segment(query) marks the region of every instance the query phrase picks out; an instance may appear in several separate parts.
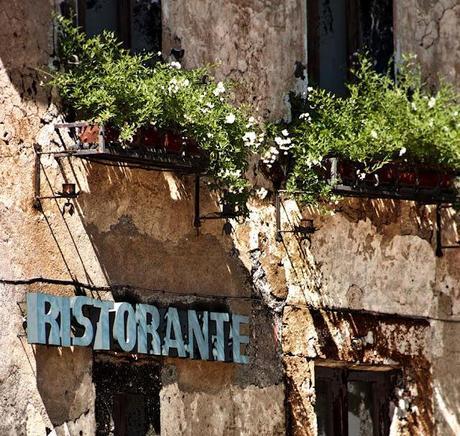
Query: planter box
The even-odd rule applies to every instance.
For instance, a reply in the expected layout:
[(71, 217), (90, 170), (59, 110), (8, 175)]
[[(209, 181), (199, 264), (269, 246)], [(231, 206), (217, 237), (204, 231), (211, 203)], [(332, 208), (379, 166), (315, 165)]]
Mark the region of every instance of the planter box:
[(330, 158), (325, 161), (326, 175), (333, 187), (334, 192), (341, 195), (375, 198), (386, 198), (410, 200), (426, 203), (441, 203), (446, 202), (451, 203), (459, 200), (459, 173), (451, 169), (430, 165), (397, 161), (389, 163), (371, 174), (364, 173), (364, 164), (338, 158)]
[(75, 146), (62, 152), (63, 155), (70, 155), (94, 161), (105, 162), (123, 163), (131, 167), (174, 171), (176, 172), (197, 174), (205, 172), (208, 164), (208, 159), (206, 154), (195, 141), (172, 131), (160, 130), (153, 126), (138, 130), (132, 142), (127, 145), (119, 142), (119, 129), (112, 126), (103, 127), (96, 124), (91, 124), (84, 122), (77, 122), (73, 123), (62, 123), (54, 125), (56, 129), (66, 129), (71, 137), (75, 139)]
[[(201, 156), (202, 152), (197, 143), (193, 140), (175, 132), (159, 129), (153, 126), (149, 126), (138, 130), (128, 148), (139, 149), (150, 149), (167, 153), (182, 155), (187, 154), (193, 156)], [(101, 126), (88, 124), (82, 127), (78, 135), (80, 142), (88, 145), (100, 143), (102, 136), (104, 144), (108, 147), (120, 145), (119, 136), (119, 130), (115, 127), (107, 125), (102, 132)]]

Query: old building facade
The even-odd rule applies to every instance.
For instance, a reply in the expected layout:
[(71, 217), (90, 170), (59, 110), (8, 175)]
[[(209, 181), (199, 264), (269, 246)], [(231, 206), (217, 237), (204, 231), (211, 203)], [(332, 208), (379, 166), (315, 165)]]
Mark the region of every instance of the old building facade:
[[(195, 178), (187, 175), (96, 163), (86, 160), (43, 154), (37, 170), (36, 151), (55, 152), (63, 145), (53, 125), (61, 121), (58, 95), (40, 85), (42, 70), (53, 61), (56, 40), (52, 15), (62, 7), (60, 0), (1, 0), (0, 5), (0, 224), (0, 435), (74, 435), (119, 434), (133, 415), (151, 430), (149, 434), (176, 435), (267, 434), (317, 435), (348, 425), (351, 434), (460, 435), (460, 250), (448, 249), (436, 257), (435, 208), (406, 201), (349, 198), (327, 212), (301, 207), (291, 198), (281, 197), (281, 228), (288, 231), (300, 217), (313, 219), (316, 230), (308, 240), (291, 233), (277, 234), (274, 190), (270, 182), (254, 172), (261, 194), (251, 200), (249, 220), (233, 223), (233, 234), (224, 235), (221, 220), (203, 221), (198, 233), (194, 225)], [(314, 47), (311, 16), (316, 9), (304, 0), (268, 1), (259, 0), (199, 1), (161, 0), (161, 51), (184, 50), (183, 68), (213, 63), (217, 79), (236, 80), (238, 100), (251, 104), (260, 116), (273, 121), (291, 117), (290, 93), (305, 93), (311, 74), (332, 74), (327, 56)], [(62, 297), (86, 296), (92, 299), (145, 304), (247, 316), (248, 364), (95, 350), (90, 347), (63, 347), (29, 344), (26, 336), (27, 294), (44, 293)], [(392, 14), (391, 53), (416, 53), (428, 80), (435, 82), (438, 74), (460, 87), (460, 5), (455, 1), (402, 0), (384, 11)], [(63, 199), (42, 200), (40, 209), (33, 206), (37, 171), (40, 175), (40, 190), (44, 196), (60, 191), (63, 182), (76, 183), (79, 194), (73, 202), (75, 214), (62, 214)], [(443, 237), (446, 245), (457, 242), (459, 221), (452, 208), (442, 209)], [(323, 21), (323, 3), (330, 4), (330, 30), (335, 26), (341, 2), (320, 2), (315, 14)], [(215, 198), (202, 183), (201, 208), (204, 213), (216, 210)], [(366, 25), (347, 15), (343, 28)], [(332, 87), (341, 78), (331, 77)], [(349, 11), (358, 5), (350, 1)]]

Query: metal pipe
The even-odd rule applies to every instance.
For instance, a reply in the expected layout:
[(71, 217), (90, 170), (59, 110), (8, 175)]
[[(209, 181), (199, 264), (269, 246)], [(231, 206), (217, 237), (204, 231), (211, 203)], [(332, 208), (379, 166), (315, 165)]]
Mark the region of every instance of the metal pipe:
[(441, 227), (442, 223), (441, 216), (441, 205), (437, 203), (436, 208), (436, 255), (437, 257), (441, 257), (443, 256), (442, 237), (442, 232)]
[(281, 226), (280, 205), (280, 195), (279, 191), (275, 191), (275, 210), (276, 230), (276, 238), (275, 236), (276, 241), (280, 242), (282, 239), (281, 230)]
[(38, 145), (35, 145), (34, 148), (36, 152), (35, 154), (34, 171), (34, 196), (33, 207), (37, 209), (41, 209), (40, 198), (40, 188), (41, 182), (40, 178), (41, 164), (41, 156), (39, 152), (38, 151)]
[(198, 230), (201, 225), (200, 214), (200, 177), (197, 173), (195, 176), (195, 199), (194, 197), (195, 202), (194, 207), (195, 211), (194, 226), (197, 230), (197, 234), (199, 230)]

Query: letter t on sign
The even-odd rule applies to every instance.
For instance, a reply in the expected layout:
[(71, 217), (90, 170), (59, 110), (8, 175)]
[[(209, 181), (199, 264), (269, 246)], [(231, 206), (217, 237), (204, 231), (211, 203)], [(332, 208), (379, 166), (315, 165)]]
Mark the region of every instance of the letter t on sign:
[(210, 312), (210, 320), (215, 321), (216, 329), (216, 338), (215, 347), (213, 351), (214, 359), (220, 361), (225, 361), (225, 343), (224, 326), (224, 322), (229, 322), (229, 314), (227, 313)]

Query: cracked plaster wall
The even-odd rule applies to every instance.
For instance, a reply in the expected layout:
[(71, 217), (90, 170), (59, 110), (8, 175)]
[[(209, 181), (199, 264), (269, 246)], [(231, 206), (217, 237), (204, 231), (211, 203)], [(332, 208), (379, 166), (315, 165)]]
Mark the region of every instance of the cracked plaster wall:
[[(232, 364), (222, 365), (210, 362), (182, 362), (177, 359), (161, 360), (166, 372), (169, 367), (176, 376), (163, 380), (164, 389), (161, 394), (162, 430), (164, 434), (177, 434), (177, 424), (181, 417), (187, 417), (181, 424), (183, 434), (216, 433), (241, 434), (247, 427), (252, 432), (282, 434), (284, 429), (284, 391), (281, 362), (277, 357), (270, 316), (264, 304), (248, 298), (252, 296), (249, 274), (240, 261), (232, 240), (222, 235), (222, 222), (206, 224), (198, 237), (193, 226), (193, 179), (169, 174), (96, 165), (76, 160), (60, 160), (43, 155), (41, 177), (41, 194), (49, 195), (60, 190), (62, 181), (76, 182), (79, 193), (74, 216), (61, 215), (62, 202), (42, 201), (43, 211), (33, 209), (34, 149), (35, 142), (45, 151), (58, 150), (59, 140), (50, 125), (60, 119), (48, 91), (40, 87), (38, 74), (34, 68), (47, 66), (52, 50), (51, 1), (15, 1), (0, 9), (0, 91), (2, 102), (0, 113), (1, 182), (0, 193), (0, 261), (1, 301), (0, 434), (23, 435), (42, 435), (53, 429), (59, 435), (93, 435), (95, 430), (94, 391), (91, 370), (93, 355), (88, 349), (59, 349), (28, 345), (23, 335), (22, 314), (26, 292), (40, 291), (63, 295), (74, 295), (75, 287), (93, 297), (124, 299), (179, 304), (196, 303), (252, 316), (250, 322), (264, 327), (251, 330), (250, 364), (246, 366)], [(217, 206), (204, 185), (202, 213), (212, 212)], [(261, 418), (260, 409), (271, 410), (270, 415)], [(191, 301), (182, 294), (199, 295)], [(200, 296), (219, 295), (204, 300)]]
[[(454, 434), (458, 420), (458, 383), (451, 380), (458, 380), (458, 351), (455, 345), (459, 314), (458, 274), (459, 250), (446, 250), (443, 258), (436, 258), (433, 229), (434, 210), (405, 202), (345, 200), (325, 214), (310, 208), (300, 210), (293, 200), (284, 200), (282, 207), (282, 228), (289, 230), (300, 217), (313, 218), (317, 231), (311, 238), (311, 242), (284, 234), (282, 242), (276, 242), (274, 225), (274, 209), (269, 198), (264, 200), (252, 212), (251, 219), (237, 231), (236, 240), (249, 242), (249, 254), (244, 260), (252, 270), (255, 284), (279, 314), (277, 327), (282, 338), (285, 368), (287, 379), (289, 424), (293, 434), (306, 435), (315, 433), (314, 408), (314, 364), (315, 360), (340, 361), (350, 364), (385, 365), (402, 368), (402, 384), (393, 397), (396, 408), (392, 423), (392, 434)], [(458, 234), (451, 211), (445, 211), (444, 224), (446, 242), (456, 240)], [(416, 318), (426, 316), (455, 322), (420, 321)], [(312, 307), (336, 308), (322, 312)], [(394, 319), (395, 312), (404, 318)], [(365, 340), (370, 334), (372, 339), (369, 344)], [(371, 315), (374, 311), (388, 315)], [(432, 379), (437, 390), (434, 396)], [(363, 315), (362, 310), (372, 311)]]
[[(239, 435), (244, 427), (251, 434), (282, 434), (284, 430), (284, 390), (276, 341), (282, 341), (287, 382), (288, 424), (294, 434), (315, 434), (313, 364), (317, 358), (376, 364), (402, 364), (411, 358), (423, 359), (421, 379), (410, 365), (405, 374), (405, 388), (401, 394), (411, 407), (406, 414), (404, 401), (393, 424), (394, 434), (455, 434), (459, 421), (458, 324), (441, 322), (417, 323), (411, 328), (390, 318), (368, 324), (358, 317), (359, 332), (350, 327), (350, 320), (309, 309), (305, 305), (338, 307), (444, 318), (459, 316), (459, 252), (451, 250), (441, 259), (434, 257), (433, 212), (410, 204), (373, 201), (345, 201), (331, 216), (319, 215), (316, 210), (299, 210), (292, 200), (285, 203), (288, 215), (283, 217), (284, 227), (292, 224), (300, 214), (314, 218), (319, 229), (310, 243), (286, 236), (282, 243), (275, 241), (272, 198), (253, 202), (251, 219), (237, 227), (232, 239), (221, 237), (221, 223), (206, 223), (197, 239), (193, 227), (192, 180), (171, 175), (99, 166), (77, 161), (57, 163), (54, 159), (43, 159), (42, 192), (58, 190), (64, 177), (76, 181), (81, 192), (74, 217), (62, 217), (57, 203), (46, 202), (42, 213), (32, 209), (34, 141), (47, 150), (56, 149), (56, 138), (48, 126), (59, 114), (48, 93), (41, 87), (34, 67), (46, 65), (52, 52), (51, 1), (13, 1), (0, 8), (0, 172), (2, 179), (0, 190), (0, 279), (14, 281), (45, 277), (88, 284), (106, 298), (112, 298), (107, 289), (129, 285), (141, 299), (157, 299), (156, 291), (262, 297), (262, 303), (227, 302), (232, 309), (254, 314), (253, 363), (247, 368), (172, 360), (164, 364), (174, 372), (162, 392), (162, 425), (166, 434), (173, 434), (178, 421), (185, 425), (183, 433), (212, 428)], [(276, 119), (286, 114), (283, 96), (296, 86), (293, 73), (296, 61), (305, 61), (304, 5), (299, 1), (241, 1), (196, 3), (164, 1), (165, 53), (176, 44), (186, 49), (185, 67), (218, 61), (216, 77), (242, 80), (235, 97), (255, 104), (262, 115)], [(88, 350), (60, 351), (28, 346), (20, 334), (22, 318), (18, 305), (29, 290), (73, 295), (73, 287), (37, 283), (33, 285), (1, 285), (0, 345), (3, 357), (0, 364), (1, 434), (43, 434), (47, 426), (60, 434), (91, 434), (94, 427), (94, 391), (90, 379), (92, 356)], [(428, 76), (440, 71), (458, 85), (458, 6), (450, 3), (407, 0), (397, 5), (396, 22), (398, 49), (417, 52)], [(386, 346), (378, 348), (376, 343), (353, 348), (370, 331)], [(453, 241), (458, 233), (446, 211), (447, 240)], [(55, 374), (65, 375), (68, 384), (49, 384)], [(212, 197), (205, 197), (204, 212), (214, 210)], [(175, 296), (164, 295), (168, 302)]]
[(396, 48), (399, 53), (416, 53), (422, 64), (425, 75), (433, 81), (437, 81), (436, 74), (446, 78), (457, 86), (460, 84), (460, 4), (455, 0), (406, 0), (405, 2), (394, 2), (395, 12)]

